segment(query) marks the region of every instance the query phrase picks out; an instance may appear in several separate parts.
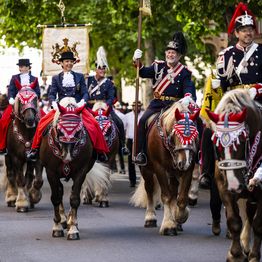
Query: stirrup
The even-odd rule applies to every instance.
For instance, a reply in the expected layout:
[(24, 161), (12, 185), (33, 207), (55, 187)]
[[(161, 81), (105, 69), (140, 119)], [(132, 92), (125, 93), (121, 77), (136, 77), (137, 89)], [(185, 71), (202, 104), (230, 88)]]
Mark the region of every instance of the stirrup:
[(130, 152), (127, 147), (122, 147), (121, 150), (122, 154), (125, 155), (129, 155), (130, 153)]
[(136, 164), (140, 166), (146, 166), (147, 164), (147, 157), (145, 153), (141, 152), (135, 157), (135, 162), (134, 160), (135, 164)]

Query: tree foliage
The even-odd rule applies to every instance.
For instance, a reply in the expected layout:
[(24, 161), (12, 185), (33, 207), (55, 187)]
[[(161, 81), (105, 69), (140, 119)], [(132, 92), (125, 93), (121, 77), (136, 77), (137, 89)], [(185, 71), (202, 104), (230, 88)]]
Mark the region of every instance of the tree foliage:
[[(189, 50), (188, 54), (192, 59), (196, 54), (203, 56), (203, 60), (211, 62), (215, 59), (209, 49), (205, 47), (200, 38), (206, 35), (215, 34), (222, 31), (226, 31), (227, 25), (232, 15), (236, 1), (234, 0), (179, 0), (173, 1), (165, 0), (156, 0), (151, 1), (152, 13), (152, 17), (143, 17), (142, 35), (143, 43), (150, 41), (152, 45), (152, 49), (153, 57), (163, 58), (163, 50), (175, 31), (180, 30), (184, 31), (189, 44)], [(90, 35), (91, 39), (91, 65), (95, 58), (95, 54), (98, 47), (102, 45), (107, 49), (109, 64), (117, 81), (123, 76), (129, 78), (133, 78), (135, 73), (131, 65), (132, 56), (137, 44), (138, 8), (139, 0), (73, 0), (64, 0), (66, 23), (93, 23), (93, 29)], [(6, 47), (14, 46), (21, 49), (26, 45), (32, 47), (41, 48), (42, 32), (37, 27), (38, 24), (57, 24), (61, 23), (61, 17), (57, 5), (59, 1), (49, 0), (0, 0), (0, 19), (1, 23), (0, 32), (0, 38), (4, 37)], [(261, 16), (262, 12), (262, 0), (250, 2), (249, 6), (256, 16)], [(208, 27), (211, 19), (217, 24), (215, 30)]]

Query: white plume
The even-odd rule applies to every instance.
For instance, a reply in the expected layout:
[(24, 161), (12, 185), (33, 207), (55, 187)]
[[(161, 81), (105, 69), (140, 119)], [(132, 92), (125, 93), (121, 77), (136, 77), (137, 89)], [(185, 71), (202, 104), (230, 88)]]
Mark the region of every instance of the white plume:
[(97, 55), (97, 59), (96, 64), (97, 62), (97, 67), (101, 67), (106, 66), (107, 69), (109, 69), (109, 68), (108, 64), (105, 50), (103, 46), (101, 46), (98, 48)]

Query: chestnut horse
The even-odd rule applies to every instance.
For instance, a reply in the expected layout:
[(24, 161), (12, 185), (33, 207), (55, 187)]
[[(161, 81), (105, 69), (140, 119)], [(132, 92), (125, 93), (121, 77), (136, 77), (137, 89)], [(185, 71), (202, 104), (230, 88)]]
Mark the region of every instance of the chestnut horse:
[[(248, 90), (240, 89), (236, 89), (226, 93), (219, 103), (214, 113), (208, 112), (209, 117), (214, 123), (212, 127), (214, 133), (212, 137), (214, 143), (216, 147), (215, 149), (216, 159), (215, 176), (221, 198), (226, 208), (227, 225), (232, 237), (232, 243), (227, 255), (227, 261), (246, 261), (248, 252), (248, 261), (260, 261), (261, 253), (260, 255), (262, 232), (262, 192), (261, 187), (256, 187), (251, 192), (248, 188), (248, 182), (262, 162), (262, 142), (261, 138), (262, 126), (262, 119), (261, 106), (256, 105), (249, 95)], [(245, 221), (245, 230), (249, 223), (252, 227), (254, 235), (253, 244), (250, 251), (249, 245), (250, 239), (245, 231), (241, 235), (242, 226), (242, 222), (237, 201), (242, 198), (246, 198), (246, 214), (249, 221)]]
[[(6, 196), (5, 198), (8, 206), (12, 207), (16, 207), (17, 212), (27, 212), (30, 206), (32, 207), (41, 200), (42, 195), (40, 190), (43, 184), (42, 173), (42, 166), (39, 160), (35, 163), (27, 162), (26, 155), (27, 151), (31, 149), (31, 143), (39, 120), (38, 111), (38, 99), (36, 93), (30, 88), (20, 89), (15, 99), (14, 110), (14, 117), (8, 127), (7, 140), (7, 149), (8, 153), (5, 157), (7, 183)], [(24, 174), (24, 167), (26, 164), (26, 170)]]
[(3, 113), (6, 108), (7, 108), (8, 104), (9, 104), (7, 95), (5, 94), (0, 93), (0, 120), (1, 118)]
[[(116, 126), (110, 116), (110, 110), (105, 102), (99, 101), (94, 104), (92, 109), (92, 113), (97, 121), (101, 129), (107, 143), (109, 150), (108, 157), (108, 161), (105, 165), (111, 170), (113, 169), (116, 155), (118, 153), (119, 143), (119, 134)], [(99, 188), (99, 186), (96, 186), (95, 199), (96, 202), (99, 202), (99, 207), (109, 207), (108, 192), (108, 187), (104, 188)], [(83, 204), (92, 204), (92, 197), (86, 191), (83, 185), (82, 194)], [(108, 178), (110, 181), (110, 171), (107, 169), (103, 169)]]
[[(191, 114), (188, 108), (179, 101), (172, 105), (169, 109), (159, 115), (149, 131), (148, 130), (147, 146), (148, 162), (147, 166), (140, 168), (143, 177), (135, 193), (132, 197), (131, 202), (136, 206), (142, 206), (146, 203), (145, 223), (144, 227), (157, 227), (155, 208), (157, 204), (157, 193), (161, 192), (161, 199), (164, 206), (164, 216), (160, 230), (160, 234), (167, 235), (177, 235), (177, 224), (183, 224), (187, 220), (189, 213), (187, 206), (188, 198), (188, 194), (192, 178), (192, 174), (195, 164), (195, 156), (197, 152), (198, 144), (198, 130), (197, 132), (195, 121), (199, 114), (199, 109), (196, 113)], [(144, 182), (144, 188), (141, 186)]]
[[(59, 110), (57, 111), (52, 124), (47, 130), (43, 138), (40, 149), (40, 158), (45, 168), (46, 168), (47, 178), (51, 188), (51, 199), (54, 209), (54, 223), (52, 237), (63, 237), (64, 235), (63, 229), (67, 228), (67, 240), (76, 240), (80, 238), (79, 234), (77, 218), (77, 211), (80, 204), (80, 191), (87, 174), (92, 168), (94, 166), (95, 160), (93, 156), (93, 146), (87, 131), (84, 127), (81, 117), (81, 113), (85, 106), (78, 108), (74, 98), (68, 97), (60, 100)], [(66, 217), (63, 205), (63, 185), (60, 179), (64, 177), (67, 182), (69, 179), (73, 179), (73, 184), (70, 197), (70, 204), (71, 208), (67, 217)]]

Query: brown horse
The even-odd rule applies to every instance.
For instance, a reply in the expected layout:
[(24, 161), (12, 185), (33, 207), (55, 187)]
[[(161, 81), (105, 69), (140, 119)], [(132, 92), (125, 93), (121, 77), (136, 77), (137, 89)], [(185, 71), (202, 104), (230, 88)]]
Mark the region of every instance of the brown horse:
[[(227, 225), (232, 237), (232, 243), (227, 256), (227, 261), (246, 261), (248, 253), (248, 261), (260, 261), (261, 253), (260, 255), (262, 232), (262, 192), (261, 187), (255, 187), (253, 191), (248, 190), (248, 182), (262, 162), (262, 141), (261, 137), (262, 127), (262, 115), (261, 110), (249, 96), (248, 90), (236, 89), (226, 93), (218, 105), (215, 113), (208, 112), (209, 117), (215, 123), (212, 127), (214, 133), (212, 137), (213, 141), (216, 146), (216, 160), (215, 177), (221, 198), (226, 208)], [(246, 198), (246, 214), (249, 221), (245, 221), (245, 230), (248, 223), (252, 226), (254, 235), (253, 244), (250, 251), (249, 245), (250, 240), (244, 231), (241, 235), (242, 226), (242, 222), (237, 201), (242, 198)]]
[[(87, 173), (91, 170), (95, 162), (93, 155), (93, 146), (88, 134), (83, 125), (81, 117), (81, 113), (85, 106), (77, 109), (75, 99), (67, 97), (60, 101), (59, 109), (56, 113), (53, 123), (46, 132), (40, 147), (40, 158), (45, 168), (46, 168), (47, 178), (51, 188), (51, 199), (54, 209), (54, 216), (53, 237), (63, 237), (64, 235), (63, 229), (67, 226), (68, 231), (67, 236), (67, 240), (75, 240), (79, 239), (79, 234), (77, 218), (77, 211), (80, 204), (80, 192)], [(73, 184), (70, 199), (70, 203), (71, 209), (66, 219), (66, 217), (63, 205), (63, 185), (60, 179), (64, 177), (67, 181), (72, 178)]]
[[(110, 110), (107, 106), (106, 103), (98, 101), (93, 105), (92, 113), (97, 121), (101, 129), (107, 143), (109, 149), (108, 158), (108, 162), (104, 165), (111, 170), (113, 169), (114, 165), (115, 158), (118, 151), (119, 145), (119, 136), (117, 128), (110, 116)], [(99, 203), (99, 207), (109, 207), (108, 191), (108, 187), (104, 187), (102, 188), (97, 185), (95, 195), (95, 201)], [(92, 196), (83, 187), (82, 192), (83, 204), (92, 204)], [(110, 181), (110, 171), (107, 169), (103, 169), (108, 178)]]
[[(161, 199), (164, 206), (164, 216), (160, 230), (160, 234), (167, 235), (177, 235), (177, 224), (182, 224), (187, 220), (189, 213), (187, 206), (188, 198), (188, 193), (190, 186), (195, 163), (194, 159), (197, 152), (198, 140), (198, 132), (195, 125), (195, 120), (199, 114), (199, 109), (195, 114), (190, 114), (188, 108), (179, 101), (173, 105), (163, 113), (159, 115), (149, 131), (147, 141), (148, 163), (146, 167), (141, 167), (141, 171), (143, 178), (131, 200), (131, 202), (137, 206), (143, 206), (145, 202), (147, 207), (145, 215), (145, 227), (157, 227), (155, 210), (157, 193), (161, 192)], [(145, 197), (144, 190), (147, 192)], [(144, 182), (144, 189), (142, 185)]]
[(1, 118), (3, 113), (6, 108), (7, 108), (8, 104), (9, 104), (7, 95), (5, 94), (0, 93), (0, 120)]
[[(5, 157), (6, 173), (8, 179), (6, 193), (6, 201), (8, 206), (16, 207), (17, 212), (27, 212), (29, 207), (32, 207), (40, 201), (42, 195), (40, 190), (43, 184), (42, 173), (42, 166), (39, 160), (35, 163), (27, 162), (26, 157), (27, 150), (30, 150), (32, 140), (39, 120), (38, 113), (38, 99), (36, 93), (29, 88), (27, 89), (23, 89), (19, 91), (16, 97), (14, 107), (14, 117), (8, 128), (7, 139), (7, 149), (8, 153)], [(26, 164), (26, 170), (24, 174), (24, 167)]]

